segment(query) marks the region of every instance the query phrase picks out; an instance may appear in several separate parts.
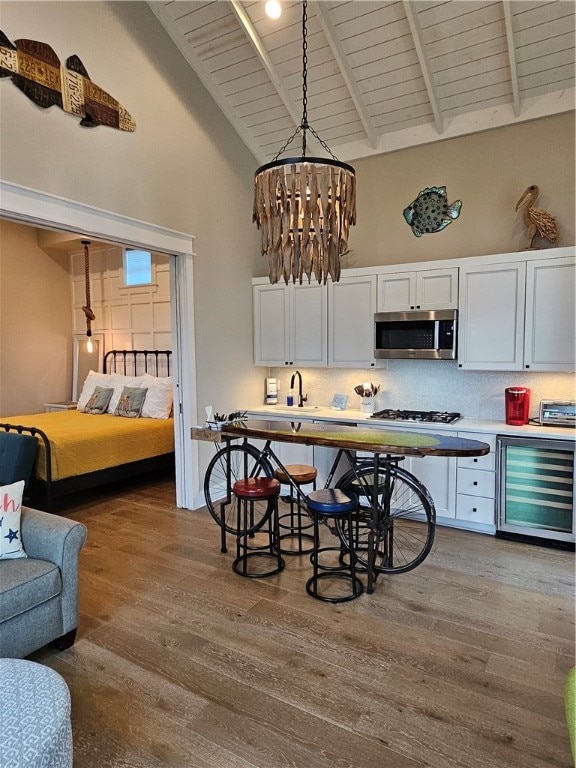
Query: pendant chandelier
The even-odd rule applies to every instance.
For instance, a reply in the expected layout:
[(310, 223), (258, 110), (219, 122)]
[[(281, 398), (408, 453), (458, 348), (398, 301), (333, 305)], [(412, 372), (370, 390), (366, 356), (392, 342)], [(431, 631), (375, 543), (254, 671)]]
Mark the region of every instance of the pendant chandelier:
[[(356, 193), (354, 168), (338, 160), (312, 127), (308, 124), (307, 109), (307, 0), (302, 5), (302, 116), (301, 123), (272, 160), (258, 169), (255, 174), (253, 219), (261, 233), (261, 254), (268, 257), (270, 283), (277, 283), (282, 276), (287, 284), (290, 280), (301, 283), (305, 274), (310, 281), (312, 273), (319, 282), (326, 282), (329, 275), (334, 283), (340, 279), (340, 257), (347, 252), (349, 227), (356, 223)], [(306, 156), (308, 130), (331, 157), (323, 158)], [(278, 159), (299, 133), (302, 143), (301, 156)]]
[(90, 283), (90, 273), (89, 250), (90, 240), (82, 240), (81, 242), (84, 248), (85, 285), (85, 290), (86, 304), (82, 308), (83, 311), (86, 317), (86, 325), (87, 329), (86, 333), (87, 339), (87, 352), (92, 353), (93, 349), (91, 324), (94, 319), (95, 321), (95, 316), (91, 308)]

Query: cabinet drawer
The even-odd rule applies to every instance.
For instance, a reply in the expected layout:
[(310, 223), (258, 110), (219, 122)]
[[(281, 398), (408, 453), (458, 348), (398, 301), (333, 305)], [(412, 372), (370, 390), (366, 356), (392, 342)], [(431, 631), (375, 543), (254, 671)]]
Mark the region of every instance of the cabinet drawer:
[(457, 490), (458, 494), (469, 494), (475, 496), (482, 496), (494, 499), (495, 493), (495, 474), (493, 472), (460, 468), (457, 471)]
[(495, 471), (495, 453), (490, 453), (483, 456), (475, 456), (459, 457), (457, 460), (457, 467), (467, 468), (475, 470)]
[(456, 515), (457, 519), (484, 524), (495, 525), (495, 506), (493, 498), (476, 497), (459, 493), (457, 496), (457, 510)]
[(458, 431), (458, 437), (474, 440), (486, 443), (490, 445), (490, 451), (495, 453), (496, 447), (496, 434), (484, 433), (468, 432)]

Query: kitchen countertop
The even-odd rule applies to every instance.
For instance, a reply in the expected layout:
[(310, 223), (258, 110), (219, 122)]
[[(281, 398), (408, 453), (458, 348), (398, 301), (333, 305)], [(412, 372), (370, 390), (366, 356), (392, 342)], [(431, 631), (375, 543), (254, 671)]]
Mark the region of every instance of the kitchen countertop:
[(329, 406), (305, 406), (301, 408), (282, 405), (262, 405), (244, 409), (249, 414), (277, 420), (286, 419), (302, 421), (313, 420), (358, 424), (364, 422), (374, 427), (401, 429), (410, 430), (422, 428), (436, 432), (450, 431), (465, 432), (482, 432), (512, 436), (542, 437), (552, 439), (576, 440), (576, 430), (571, 428), (534, 426), (530, 425), (518, 426), (507, 425), (505, 421), (462, 418), (451, 424), (444, 424), (425, 422), (399, 422), (371, 419), (369, 415), (359, 410), (349, 409), (342, 411), (334, 409)]

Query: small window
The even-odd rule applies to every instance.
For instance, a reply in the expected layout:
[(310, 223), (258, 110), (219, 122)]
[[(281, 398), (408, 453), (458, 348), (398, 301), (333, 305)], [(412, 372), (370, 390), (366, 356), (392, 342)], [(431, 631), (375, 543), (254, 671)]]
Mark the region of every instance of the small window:
[(125, 249), (124, 254), (124, 285), (131, 286), (149, 284), (152, 282), (152, 257), (151, 252), (147, 251), (131, 249)]

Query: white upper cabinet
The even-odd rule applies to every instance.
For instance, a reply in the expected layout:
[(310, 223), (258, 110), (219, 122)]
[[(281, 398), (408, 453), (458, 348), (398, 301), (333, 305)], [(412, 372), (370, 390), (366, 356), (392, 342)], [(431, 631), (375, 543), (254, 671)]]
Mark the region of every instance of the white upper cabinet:
[(523, 366), (523, 336), (525, 285), (525, 262), (460, 268), (459, 328), (458, 335), (458, 363), (460, 368), (486, 370), (520, 370)]
[(570, 371), (576, 367), (576, 329), (575, 306), (576, 266), (574, 258), (563, 258), (528, 262), (526, 285), (526, 308), (524, 350), (524, 369), (543, 371)]
[(458, 302), (458, 268), (428, 270), (392, 273), (382, 273), (378, 275), (377, 300), (378, 311), (399, 311), (445, 309), (457, 308)]
[(338, 283), (328, 282), (329, 335), (328, 352), (328, 365), (334, 367), (352, 367), (356, 368), (375, 367), (374, 350), (374, 316), (376, 309), (377, 275), (342, 277)]
[(479, 266), (461, 266), (460, 274), (458, 365), (462, 369), (495, 370), (569, 371), (575, 368), (575, 259), (570, 256), (559, 258), (544, 258)]
[(315, 283), (293, 284), (257, 284), (253, 285), (254, 359), (255, 365), (274, 367), (291, 366), (324, 367), (327, 363), (327, 293), (326, 286)]

